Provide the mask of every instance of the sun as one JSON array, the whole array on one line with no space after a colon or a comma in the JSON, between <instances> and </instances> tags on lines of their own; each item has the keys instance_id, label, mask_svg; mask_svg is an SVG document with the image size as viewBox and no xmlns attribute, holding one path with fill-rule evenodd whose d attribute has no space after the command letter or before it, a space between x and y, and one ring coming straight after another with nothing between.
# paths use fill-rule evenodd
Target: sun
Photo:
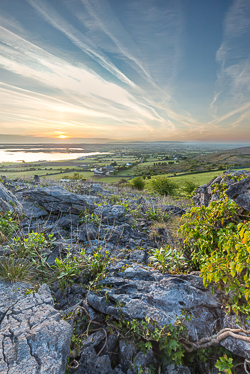
<instances>
[{"instance_id":1,"label":"sun","mask_svg":"<svg viewBox=\"0 0 250 374\"><path fill-rule=\"evenodd\" d=\"M58 137L61 139L66 139L67 137L67 136L62 134Z\"/></svg>"}]
</instances>

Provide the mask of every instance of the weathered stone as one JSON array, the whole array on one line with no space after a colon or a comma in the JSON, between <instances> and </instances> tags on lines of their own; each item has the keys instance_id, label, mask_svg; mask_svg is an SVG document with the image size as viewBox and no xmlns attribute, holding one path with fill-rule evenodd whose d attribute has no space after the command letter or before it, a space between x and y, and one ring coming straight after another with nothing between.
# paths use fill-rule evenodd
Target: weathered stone
<instances>
[{"instance_id":1,"label":"weathered stone","mask_svg":"<svg viewBox=\"0 0 250 374\"><path fill-rule=\"evenodd\" d=\"M35 188L24 192L24 196L28 197L30 201L36 202L40 205L44 207L48 212L59 213L66 213L79 214L83 210L87 208L92 212L95 207L95 203L99 201L99 198L95 196L91 196L76 194L69 191L58 186L54 187Z\"/></svg>"},{"instance_id":2,"label":"weathered stone","mask_svg":"<svg viewBox=\"0 0 250 374\"><path fill-rule=\"evenodd\" d=\"M79 227L78 233L77 231L75 234L77 239L81 241L93 240L96 239L97 235L97 231L94 224L90 222L91 223L83 224Z\"/></svg>"},{"instance_id":3,"label":"weathered stone","mask_svg":"<svg viewBox=\"0 0 250 374\"><path fill-rule=\"evenodd\" d=\"M114 225L118 221L122 219L124 220L125 208L124 206L120 205L108 205L106 206L100 206L95 209L94 214L94 215L98 215L101 219L102 223Z\"/></svg>"},{"instance_id":4,"label":"weathered stone","mask_svg":"<svg viewBox=\"0 0 250 374\"><path fill-rule=\"evenodd\" d=\"M112 370L110 359L108 355L103 355L99 357L98 353L101 348L99 348L100 344L105 344L105 334L103 330L100 330L95 333L91 335L83 342L83 346L81 348L81 357L79 361L79 367L75 370L70 371L76 374L112 374L116 373Z\"/></svg>"},{"instance_id":5,"label":"weathered stone","mask_svg":"<svg viewBox=\"0 0 250 374\"><path fill-rule=\"evenodd\" d=\"M22 203L23 211L26 217L31 218L29 219L44 217L48 215L48 212L40 207L34 205L33 203L26 200L23 200Z\"/></svg>"},{"instance_id":6,"label":"weathered stone","mask_svg":"<svg viewBox=\"0 0 250 374\"><path fill-rule=\"evenodd\" d=\"M19 202L14 194L10 191L1 183L0 184L0 211L5 212L10 211L11 213L16 212L20 215L22 214L22 206Z\"/></svg>"},{"instance_id":7,"label":"weathered stone","mask_svg":"<svg viewBox=\"0 0 250 374\"><path fill-rule=\"evenodd\" d=\"M175 364L170 364L172 365L164 365L163 368L162 374L191 374L189 367L179 366Z\"/></svg>"},{"instance_id":8,"label":"weathered stone","mask_svg":"<svg viewBox=\"0 0 250 374\"><path fill-rule=\"evenodd\" d=\"M119 320L121 311L129 320L136 319L143 320L147 315L157 322L159 326L167 326L171 323L175 323L177 316L180 316L183 310L187 310L195 317L188 324L188 334L190 339L194 341L212 335L218 327L218 322L222 318L222 314L220 304L213 296L210 291L204 289L201 278L197 276L187 275L174 276L176 275L164 274L135 264L127 268L122 272L115 272L111 275L105 278L105 283L109 284L112 288L103 290L103 296L98 296L90 292L88 295L88 302L94 308L105 314L110 314ZM114 305L117 302L124 304L120 309ZM111 301L109 304L106 302L105 291ZM114 270L110 267L110 273Z\"/></svg>"},{"instance_id":9,"label":"weathered stone","mask_svg":"<svg viewBox=\"0 0 250 374\"><path fill-rule=\"evenodd\" d=\"M250 211L250 177L242 180L231 185L225 192L229 198L230 198L235 201L237 205L238 205L246 210Z\"/></svg>"},{"instance_id":10,"label":"weathered stone","mask_svg":"<svg viewBox=\"0 0 250 374\"><path fill-rule=\"evenodd\" d=\"M139 352L139 349L137 345L132 342L123 340L121 339L119 342L119 361L122 369L126 372L131 366L132 365L134 356Z\"/></svg>"},{"instance_id":11,"label":"weathered stone","mask_svg":"<svg viewBox=\"0 0 250 374\"><path fill-rule=\"evenodd\" d=\"M44 285L34 294L29 294L25 296L24 292L27 285L22 283L11 284L7 282L0 281L0 314L1 318L0 329L0 372L3 374L33 374L46 373L63 374L65 371L70 345L72 328L68 323L62 320L60 315L53 307L53 301L48 286Z\"/></svg>"},{"instance_id":12,"label":"weathered stone","mask_svg":"<svg viewBox=\"0 0 250 374\"><path fill-rule=\"evenodd\" d=\"M209 182L208 183L197 188L193 197L193 200L196 206L205 206L207 207L210 203L211 201L215 201L220 199L220 197L219 193L215 193L214 188L218 185L227 184L228 187L234 184L235 184L235 180L237 177L241 177L243 176L247 178L250 174L247 171L243 170L233 172L229 173L224 173L216 178L213 179Z\"/></svg>"}]
</instances>

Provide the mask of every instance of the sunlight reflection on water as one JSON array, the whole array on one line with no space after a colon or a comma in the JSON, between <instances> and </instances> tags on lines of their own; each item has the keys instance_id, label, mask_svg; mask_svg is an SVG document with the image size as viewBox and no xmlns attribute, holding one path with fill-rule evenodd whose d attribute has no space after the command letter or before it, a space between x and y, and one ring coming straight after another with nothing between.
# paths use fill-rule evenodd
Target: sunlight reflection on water
<instances>
[{"instance_id":1,"label":"sunlight reflection on water","mask_svg":"<svg viewBox=\"0 0 250 374\"><path fill-rule=\"evenodd\" d=\"M72 152L68 153L64 152L60 153L61 152L48 152L50 153L42 152L25 152L22 150L14 152L13 153L14 149L0 149L0 162L21 162L23 161L28 162L47 161L51 161L70 160L77 159L80 157L95 155L102 154L109 154L109 152L96 152L80 153Z\"/></svg>"}]
</instances>

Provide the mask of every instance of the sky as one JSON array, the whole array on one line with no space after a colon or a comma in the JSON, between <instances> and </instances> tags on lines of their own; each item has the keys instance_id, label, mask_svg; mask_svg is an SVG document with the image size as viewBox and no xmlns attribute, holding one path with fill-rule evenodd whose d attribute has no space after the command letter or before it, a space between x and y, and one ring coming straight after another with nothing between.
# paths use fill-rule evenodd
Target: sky
<instances>
[{"instance_id":1,"label":"sky","mask_svg":"<svg viewBox=\"0 0 250 374\"><path fill-rule=\"evenodd\" d=\"M40 139L74 139L97 138L124 141L237 141L250 141L250 0L51 0L0 0L0 144L1 138Z\"/></svg>"}]
</instances>

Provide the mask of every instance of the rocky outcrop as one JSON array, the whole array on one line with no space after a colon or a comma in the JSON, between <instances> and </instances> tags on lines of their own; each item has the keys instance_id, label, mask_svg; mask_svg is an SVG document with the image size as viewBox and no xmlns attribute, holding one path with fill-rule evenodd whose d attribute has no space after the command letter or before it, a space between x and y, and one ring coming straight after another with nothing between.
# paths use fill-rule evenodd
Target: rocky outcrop
<instances>
[{"instance_id":1,"label":"rocky outcrop","mask_svg":"<svg viewBox=\"0 0 250 374\"><path fill-rule=\"evenodd\" d=\"M47 212L58 213L65 213L78 214L85 209L88 209L89 211L93 211L95 207L95 203L99 202L99 198L95 196L82 195L73 193L67 190L57 186L55 187L48 187L40 188L40 187L29 190L23 193L23 196L29 199L29 201L35 202L44 208Z\"/></svg>"},{"instance_id":2,"label":"rocky outcrop","mask_svg":"<svg viewBox=\"0 0 250 374\"><path fill-rule=\"evenodd\" d=\"M0 281L0 370L1 374L38 374L43 373L64 374L65 372L70 345L72 328L66 321L61 320L61 316L53 307L53 301L48 286L44 284L35 294L31 293L25 296L25 290L29 285L22 283L12 283Z\"/></svg>"},{"instance_id":3,"label":"rocky outcrop","mask_svg":"<svg viewBox=\"0 0 250 374\"><path fill-rule=\"evenodd\" d=\"M19 202L14 194L10 191L1 183L0 184L0 212L5 212L10 211L11 213L16 212L20 215L22 214L22 210L23 210L22 206Z\"/></svg>"},{"instance_id":4,"label":"rocky outcrop","mask_svg":"<svg viewBox=\"0 0 250 374\"><path fill-rule=\"evenodd\" d=\"M250 177L249 177L242 180L231 185L225 192L229 198L230 198L235 201L237 205L238 205L246 210L250 211Z\"/></svg>"},{"instance_id":5,"label":"rocky outcrop","mask_svg":"<svg viewBox=\"0 0 250 374\"><path fill-rule=\"evenodd\" d=\"M193 200L196 206L208 206L211 201L215 201L220 199L220 191L220 186L225 185L229 187L234 184L237 184L243 182L243 180L240 182L236 182L237 178L244 177L246 178L250 176L248 172L244 170L239 170L239 171L228 173L223 174L213 179L208 183L197 188L193 197ZM229 194L236 195L235 190L230 190ZM239 198L238 201L244 201L243 200ZM242 186L243 189L244 182ZM237 204L241 206L243 205Z\"/></svg>"},{"instance_id":6,"label":"rocky outcrop","mask_svg":"<svg viewBox=\"0 0 250 374\"><path fill-rule=\"evenodd\" d=\"M177 316L180 317L182 311L188 311L193 317L191 321L185 322L187 329L187 336L190 341L195 342L203 338L208 337L216 333L226 325L225 314L221 308L221 304L211 293L209 289L205 289L201 278L197 275L179 275L163 274L149 268L135 264L125 269L118 263L110 269L110 273L105 279L104 284L108 284L109 288L103 288L99 295L89 292L87 300L90 305L95 309L104 314L110 315L119 320L121 313L129 320L137 319L142 321L147 315L161 327L175 323ZM250 344L230 337L222 341L221 344L231 351L240 356L250 359Z\"/></svg>"},{"instance_id":7,"label":"rocky outcrop","mask_svg":"<svg viewBox=\"0 0 250 374\"><path fill-rule=\"evenodd\" d=\"M214 334L217 329L221 327L219 322L220 320L222 325L223 315L220 304L213 296L210 291L204 289L202 280L199 276L193 275L176 275L164 274L146 267L135 264L125 269L119 263L110 269L110 275L105 278L105 284L107 284L112 288L104 288L101 295L97 295L92 292L88 293L88 301L91 306L102 313L110 315L119 320L121 313L130 320L136 319L143 320L147 315L154 320L162 327L170 324L174 324L177 316L180 316L183 310L189 311L194 317L188 324L188 331L189 339L194 341ZM120 307L116 307L117 303L124 306ZM110 301L107 304L107 295Z\"/></svg>"}]
</instances>

